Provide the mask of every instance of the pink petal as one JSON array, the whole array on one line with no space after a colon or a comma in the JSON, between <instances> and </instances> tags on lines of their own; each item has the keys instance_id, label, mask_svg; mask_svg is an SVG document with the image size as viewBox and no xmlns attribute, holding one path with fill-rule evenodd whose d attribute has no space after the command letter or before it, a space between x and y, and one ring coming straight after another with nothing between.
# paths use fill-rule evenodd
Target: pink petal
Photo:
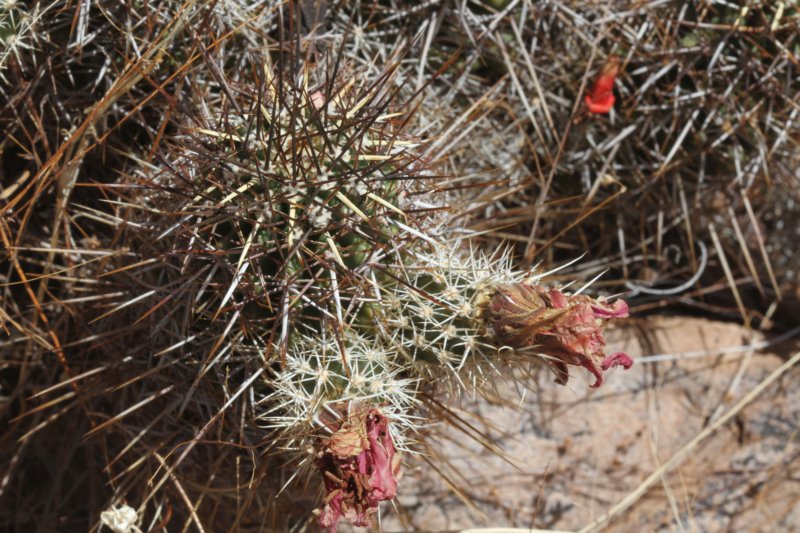
<instances>
[{"instance_id":1,"label":"pink petal","mask_svg":"<svg viewBox=\"0 0 800 533\"><path fill-rule=\"evenodd\" d=\"M597 302L592 305L592 309L594 313L595 317L608 319L615 318L625 318L629 316L629 308L626 302L622 300L616 300L611 306L607 305L603 302Z\"/></svg>"},{"instance_id":2,"label":"pink petal","mask_svg":"<svg viewBox=\"0 0 800 533\"><path fill-rule=\"evenodd\" d=\"M349 508L343 517L353 525L359 527L368 527L373 525L368 512L373 508L369 507L360 509L354 508Z\"/></svg>"},{"instance_id":3,"label":"pink petal","mask_svg":"<svg viewBox=\"0 0 800 533\"><path fill-rule=\"evenodd\" d=\"M323 508L318 518L319 525L324 528L330 528L331 533L336 533L337 529L337 525L343 514L342 509L343 493L339 493L330 500Z\"/></svg>"},{"instance_id":4,"label":"pink petal","mask_svg":"<svg viewBox=\"0 0 800 533\"><path fill-rule=\"evenodd\" d=\"M369 452L365 450L356 458L356 466L357 472L363 474L367 474L369 469Z\"/></svg>"},{"instance_id":5,"label":"pink petal","mask_svg":"<svg viewBox=\"0 0 800 533\"><path fill-rule=\"evenodd\" d=\"M622 366L626 370L630 369L633 364L633 361L630 356L623 352L617 352L603 359L601 363L601 367L604 371L616 366Z\"/></svg>"},{"instance_id":6,"label":"pink petal","mask_svg":"<svg viewBox=\"0 0 800 533\"><path fill-rule=\"evenodd\" d=\"M604 380L604 378L601 369L598 368L590 358L586 358L581 360L581 365L588 370L593 374L595 378L595 382L589 387L593 388L597 388L601 386Z\"/></svg>"},{"instance_id":7,"label":"pink petal","mask_svg":"<svg viewBox=\"0 0 800 533\"><path fill-rule=\"evenodd\" d=\"M566 308L569 304L569 303L566 297L560 290L556 289L552 289L548 292L553 308Z\"/></svg>"},{"instance_id":8,"label":"pink petal","mask_svg":"<svg viewBox=\"0 0 800 533\"><path fill-rule=\"evenodd\" d=\"M375 408L352 414L349 419L341 423L331 436L319 442L315 465L323 477L327 503L318 512L318 523L324 528L331 528L335 533L337 521L344 519L356 526L372 526L372 515L376 513L380 502L394 497L397 492L397 480L400 474L400 458L396 452L388 426L389 421Z\"/></svg>"},{"instance_id":9,"label":"pink petal","mask_svg":"<svg viewBox=\"0 0 800 533\"><path fill-rule=\"evenodd\" d=\"M388 429L387 419L377 414L367 420L367 432L370 445L369 453L371 457L373 470L370 480L371 488L369 495L369 501L375 505L379 502L393 498L396 494L396 481L393 469L393 458L395 451Z\"/></svg>"}]
</instances>

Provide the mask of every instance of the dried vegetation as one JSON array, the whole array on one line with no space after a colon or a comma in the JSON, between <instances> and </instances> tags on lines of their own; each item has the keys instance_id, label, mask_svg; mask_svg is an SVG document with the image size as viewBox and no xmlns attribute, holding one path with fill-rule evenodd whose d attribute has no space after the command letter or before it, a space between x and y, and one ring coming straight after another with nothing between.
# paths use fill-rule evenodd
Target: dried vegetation
<instances>
[{"instance_id":1,"label":"dried vegetation","mask_svg":"<svg viewBox=\"0 0 800 533\"><path fill-rule=\"evenodd\" d=\"M800 170L800 10L791 2L658 1L609 3L584 1L264 2L6 0L0 3L0 239L0 526L7 531L90 530L102 524L114 530L302 530L316 522L335 526L341 516L362 525L373 519L380 501L393 498L401 451L408 461L433 461L428 421L445 421L498 454L503 454L459 413L455 402L465 391L493 395L495 379L507 378L525 391L542 368L565 382L567 364L588 367L597 376L624 358L604 358L599 321L625 314L597 295L623 295L635 314L665 310L718 316L778 334L794 326L800 288L797 253ZM525 293L536 301L515 302L513 322L490 314ZM511 325L530 334L509 344L500 330ZM567 295L530 288L543 281L572 291Z\"/></svg>"}]
</instances>

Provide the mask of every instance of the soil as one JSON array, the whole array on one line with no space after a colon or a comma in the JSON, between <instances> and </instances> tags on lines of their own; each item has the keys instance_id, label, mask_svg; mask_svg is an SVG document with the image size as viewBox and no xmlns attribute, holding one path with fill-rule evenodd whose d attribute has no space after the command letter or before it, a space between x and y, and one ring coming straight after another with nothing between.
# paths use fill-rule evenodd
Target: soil
<instances>
[{"instance_id":1,"label":"soil","mask_svg":"<svg viewBox=\"0 0 800 533\"><path fill-rule=\"evenodd\" d=\"M735 324L693 318L663 317L634 321L632 326L608 332L608 352L625 351L638 360L631 370L612 369L600 389L589 389L592 378L578 368L567 386L556 385L544 368L538 375L537 384L520 400L520 384L498 383L496 398L465 399L457 411L503 452L491 450L449 426L440 428L435 470L424 457L409 457L395 508L384 507L381 519L383 531L439 531L486 527L515 527L577 531L608 511L708 425L722 415L800 347L797 342L785 341L757 351L746 346L770 339ZM786 373L736 416L699 445L687 459L658 482L626 512L614 519L603 531L637 532L648 531L800 531L800 460L800 383L797 368Z\"/></svg>"}]
</instances>

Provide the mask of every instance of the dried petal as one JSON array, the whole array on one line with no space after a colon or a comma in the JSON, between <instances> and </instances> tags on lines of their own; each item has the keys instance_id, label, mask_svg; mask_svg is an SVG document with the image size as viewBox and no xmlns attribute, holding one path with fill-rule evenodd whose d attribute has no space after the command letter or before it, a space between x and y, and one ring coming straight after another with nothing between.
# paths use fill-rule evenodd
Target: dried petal
<instances>
[{"instance_id":1,"label":"dried petal","mask_svg":"<svg viewBox=\"0 0 800 533\"><path fill-rule=\"evenodd\" d=\"M604 302L595 301L591 306L596 318L612 319L610 318L627 318L629 315L629 308L626 302L622 300L618 300L614 302L614 304L609 306Z\"/></svg>"},{"instance_id":2,"label":"dried petal","mask_svg":"<svg viewBox=\"0 0 800 533\"><path fill-rule=\"evenodd\" d=\"M343 493L339 492L330 499L319 513L318 518L318 522L322 528L330 528L332 533L336 533L337 529L337 524L344 514L342 510Z\"/></svg>"},{"instance_id":3,"label":"dried petal","mask_svg":"<svg viewBox=\"0 0 800 533\"><path fill-rule=\"evenodd\" d=\"M331 436L318 442L315 465L322 475L326 493L324 508L317 511L319 524L335 532L339 520L344 519L357 526L369 526L380 502L395 497L397 490L397 481L400 476L400 458L395 449L386 418L375 408L355 412L348 420L341 423Z\"/></svg>"},{"instance_id":4,"label":"dried petal","mask_svg":"<svg viewBox=\"0 0 800 533\"><path fill-rule=\"evenodd\" d=\"M354 427L349 422L342 425L342 427L331 436L328 445L330 452L340 458L355 457L362 453L368 443L362 428Z\"/></svg>"},{"instance_id":5,"label":"dried petal","mask_svg":"<svg viewBox=\"0 0 800 533\"><path fill-rule=\"evenodd\" d=\"M614 354L605 358L601 363L601 367L604 371L616 366L622 366L626 370L630 368L633 364L633 360L628 355L623 352L618 352Z\"/></svg>"},{"instance_id":6,"label":"dried petal","mask_svg":"<svg viewBox=\"0 0 800 533\"><path fill-rule=\"evenodd\" d=\"M548 305L547 294L541 287L525 283L518 283L499 287L489 301L487 319L493 330L495 338L504 345L519 348L529 346L537 335L546 329L565 312L554 305Z\"/></svg>"},{"instance_id":7,"label":"dried petal","mask_svg":"<svg viewBox=\"0 0 800 533\"><path fill-rule=\"evenodd\" d=\"M368 464L371 464L372 472L370 479L371 490L369 494L369 502L377 506L378 502L391 499L396 495L396 477L399 473L399 469L393 460L396 452L388 429L388 420L376 412L368 417L367 424L367 431L370 447L366 453L369 457Z\"/></svg>"},{"instance_id":8,"label":"dried petal","mask_svg":"<svg viewBox=\"0 0 800 533\"><path fill-rule=\"evenodd\" d=\"M558 383L566 384L569 377L568 366L583 366L595 376L595 382L591 387L599 387L603 381L603 371L614 366L630 367L632 360L625 354L616 354L607 358L603 352L605 345L603 328L607 320L627 317L629 310L625 302L619 299L612 304L582 295L568 295L557 289L548 289L525 282L499 287L489 301L485 316L494 333L495 341L509 347L520 349L536 345L547 358L547 362L555 369Z\"/></svg>"}]
</instances>

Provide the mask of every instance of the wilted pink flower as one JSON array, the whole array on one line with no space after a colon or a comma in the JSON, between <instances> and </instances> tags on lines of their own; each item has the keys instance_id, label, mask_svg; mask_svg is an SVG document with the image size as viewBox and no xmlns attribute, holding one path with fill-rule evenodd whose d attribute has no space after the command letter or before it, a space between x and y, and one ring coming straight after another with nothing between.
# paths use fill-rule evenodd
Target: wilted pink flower
<instances>
[{"instance_id":1,"label":"wilted pink flower","mask_svg":"<svg viewBox=\"0 0 800 533\"><path fill-rule=\"evenodd\" d=\"M388 420L375 407L357 412L341 423L331 436L318 442L315 465L322 475L326 494L323 508L317 511L319 524L335 533L339 520L343 518L358 526L369 526L380 502L395 497L397 489L397 481L400 476L400 457L396 452L388 427Z\"/></svg>"},{"instance_id":2,"label":"wilted pink flower","mask_svg":"<svg viewBox=\"0 0 800 533\"><path fill-rule=\"evenodd\" d=\"M603 329L607 320L628 317L628 306L624 301L618 300L612 304L583 295L568 295L557 289L546 289L540 286L526 283L518 283L497 288L488 305L486 318L493 330L497 341L512 348L521 348L535 345L548 357L547 362L556 370L558 383L566 384L569 377L568 365L581 366L592 372L596 379L592 387L599 387L603 381L603 371L615 366L623 366L626 370L634 363L629 356L620 352L606 357L603 351L605 344Z\"/></svg>"}]
</instances>

